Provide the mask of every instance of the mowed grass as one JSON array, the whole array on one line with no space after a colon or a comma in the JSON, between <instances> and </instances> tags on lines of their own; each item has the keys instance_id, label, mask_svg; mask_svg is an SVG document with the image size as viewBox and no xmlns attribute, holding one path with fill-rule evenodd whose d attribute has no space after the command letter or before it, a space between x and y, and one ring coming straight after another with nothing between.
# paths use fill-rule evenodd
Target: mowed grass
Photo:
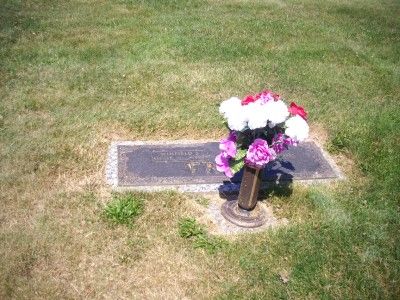
<instances>
[{"instance_id":1,"label":"mowed grass","mask_svg":"<svg viewBox=\"0 0 400 300\"><path fill-rule=\"evenodd\" d=\"M400 58L400 2L387 0L343 1L249 1L245 0L211 1L34 1L0 0L0 298L212 298L229 299L233 298L396 299L400 297L400 200L399 62ZM296 185L287 193L272 193L269 199L277 215L288 218L289 226L261 233L220 240L215 252L179 235L182 220L202 219L201 207L193 196L174 193L138 193L128 196L143 201L143 208L132 226L112 225L103 218L104 210L114 198L104 181L104 165L108 146L112 140L202 138L219 138L226 134L217 104L233 95L242 96L266 88L270 88L307 108L316 135L327 134L326 145L346 174L347 180L335 184L304 187ZM196 237L207 237L206 242L216 241L203 231Z\"/></svg>"}]
</instances>

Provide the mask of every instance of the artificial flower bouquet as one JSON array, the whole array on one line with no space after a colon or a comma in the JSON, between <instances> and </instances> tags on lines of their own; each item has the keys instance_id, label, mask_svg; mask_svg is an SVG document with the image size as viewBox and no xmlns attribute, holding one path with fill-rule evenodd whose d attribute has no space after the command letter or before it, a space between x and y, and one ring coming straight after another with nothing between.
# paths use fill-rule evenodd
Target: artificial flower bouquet
<instances>
[{"instance_id":1,"label":"artificial flower bouquet","mask_svg":"<svg viewBox=\"0 0 400 300\"><path fill-rule=\"evenodd\" d=\"M288 149L289 146L294 146L308 137L309 129L307 122L307 112L300 106L293 102L288 107L279 95L269 90L267 90L255 95L248 95L242 100L236 97L231 98L222 102L218 111L223 115L230 130L229 135L226 139L221 140L219 148L221 152L215 159L217 170L225 173L226 176L231 177L245 165L255 168L260 169L264 168L268 162L275 160L279 154Z\"/></svg>"}]
</instances>

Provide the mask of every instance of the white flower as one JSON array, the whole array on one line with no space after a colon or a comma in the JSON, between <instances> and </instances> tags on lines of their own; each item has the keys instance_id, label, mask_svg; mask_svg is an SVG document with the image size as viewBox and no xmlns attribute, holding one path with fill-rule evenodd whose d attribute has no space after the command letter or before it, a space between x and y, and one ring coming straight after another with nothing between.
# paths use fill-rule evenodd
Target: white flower
<instances>
[{"instance_id":1,"label":"white flower","mask_svg":"<svg viewBox=\"0 0 400 300\"><path fill-rule=\"evenodd\" d=\"M241 105L241 101L238 97L233 97L229 99L222 102L219 108L219 112L227 119L228 127L232 130L240 131L244 129L247 125L248 120L245 108Z\"/></svg>"},{"instance_id":2,"label":"white flower","mask_svg":"<svg viewBox=\"0 0 400 300\"><path fill-rule=\"evenodd\" d=\"M308 137L309 133L309 127L306 121L301 117L297 115L293 117L292 117L287 120L285 124L286 126L285 134L295 140L300 142L305 140Z\"/></svg>"},{"instance_id":3,"label":"white flower","mask_svg":"<svg viewBox=\"0 0 400 300\"><path fill-rule=\"evenodd\" d=\"M220 104L219 110L220 114L226 117L226 115L230 113L232 111L236 110L241 107L241 101L239 98L235 97L232 97L224 101Z\"/></svg>"},{"instance_id":4,"label":"white flower","mask_svg":"<svg viewBox=\"0 0 400 300\"><path fill-rule=\"evenodd\" d=\"M226 118L229 128L238 131L242 131L247 126L252 130L259 128L263 128L267 126L268 121L271 121L268 125L272 128L277 124L285 122L289 114L288 108L284 102L280 100L276 101L269 101L265 103L258 101L253 102L243 106L240 99L236 97L233 97L222 102L219 108L219 112Z\"/></svg>"},{"instance_id":5,"label":"white flower","mask_svg":"<svg viewBox=\"0 0 400 300\"><path fill-rule=\"evenodd\" d=\"M289 115L289 113L288 109L286 105L283 101L279 100L277 101L269 101L265 104L264 105L268 115L268 119L271 123L270 126L271 128L275 126L277 124L282 123L286 120Z\"/></svg>"},{"instance_id":6,"label":"white flower","mask_svg":"<svg viewBox=\"0 0 400 300\"><path fill-rule=\"evenodd\" d=\"M244 109L242 107L238 107L240 108L230 109L225 115L228 123L228 127L232 130L241 131L247 126L248 119Z\"/></svg>"},{"instance_id":7,"label":"white flower","mask_svg":"<svg viewBox=\"0 0 400 300\"><path fill-rule=\"evenodd\" d=\"M247 114L248 118L248 127L252 130L259 128L262 128L266 126L268 121L268 115L265 109L265 105L263 105L258 101L257 101L244 106L246 107L245 112Z\"/></svg>"}]
</instances>

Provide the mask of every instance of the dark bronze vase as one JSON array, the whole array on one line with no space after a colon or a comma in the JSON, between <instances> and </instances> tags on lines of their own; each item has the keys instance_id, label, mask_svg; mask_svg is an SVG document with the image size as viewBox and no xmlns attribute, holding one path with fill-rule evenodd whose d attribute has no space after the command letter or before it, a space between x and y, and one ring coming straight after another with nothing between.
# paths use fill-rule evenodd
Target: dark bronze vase
<instances>
[{"instance_id":1,"label":"dark bronze vase","mask_svg":"<svg viewBox=\"0 0 400 300\"><path fill-rule=\"evenodd\" d=\"M257 227L262 226L265 222L265 211L257 204L260 187L262 179L262 174L263 170L245 166L240 188L238 199L234 201L227 201L222 205L221 212L224 217L233 224L243 227Z\"/></svg>"},{"instance_id":2,"label":"dark bronze vase","mask_svg":"<svg viewBox=\"0 0 400 300\"><path fill-rule=\"evenodd\" d=\"M262 170L246 166L245 165L238 199L238 206L243 209L250 211L254 209L257 204L258 195L262 178Z\"/></svg>"}]
</instances>

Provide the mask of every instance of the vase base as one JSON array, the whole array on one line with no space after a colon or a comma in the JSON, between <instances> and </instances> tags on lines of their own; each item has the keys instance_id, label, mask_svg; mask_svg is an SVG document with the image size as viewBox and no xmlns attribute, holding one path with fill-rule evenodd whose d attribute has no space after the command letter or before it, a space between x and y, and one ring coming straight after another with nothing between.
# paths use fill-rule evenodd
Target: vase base
<instances>
[{"instance_id":1,"label":"vase base","mask_svg":"<svg viewBox=\"0 0 400 300\"><path fill-rule=\"evenodd\" d=\"M250 211L242 209L238 206L238 201L226 201L221 208L221 212L222 216L230 222L238 226L243 227L249 228L260 227L266 223L266 214L264 210L260 205L256 205L254 209Z\"/></svg>"}]
</instances>

